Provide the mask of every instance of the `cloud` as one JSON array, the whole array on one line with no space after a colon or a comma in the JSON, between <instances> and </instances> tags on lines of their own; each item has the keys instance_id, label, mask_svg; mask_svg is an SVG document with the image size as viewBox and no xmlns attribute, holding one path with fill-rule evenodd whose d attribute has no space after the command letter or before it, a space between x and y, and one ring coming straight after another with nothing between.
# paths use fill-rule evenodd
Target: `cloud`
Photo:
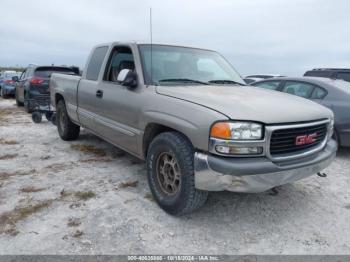
<instances>
[{"instance_id":1,"label":"cloud","mask_svg":"<svg viewBox=\"0 0 350 262\"><path fill-rule=\"evenodd\" d=\"M242 75L257 73L278 73L288 75L300 75L307 69L315 67L328 66L350 67L350 54L349 50L350 34L346 33L350 25L350 3L346 0L331 1L323 0L300 0L290 1L268 0L263 1L225 0L218 1L150 0L143 1L131 0L127 1L67 0L56 1L34 0L30 1L12 0L2 0L1 7L4 11L0 17L0 65L25 65L30 63L45 64L74 64L83 66L92 46L101 42L134 40L149 41L149 8L152 7L153 15L153 42L194 46L217 50L225 56Z\"/></svg>"}]
</instances>

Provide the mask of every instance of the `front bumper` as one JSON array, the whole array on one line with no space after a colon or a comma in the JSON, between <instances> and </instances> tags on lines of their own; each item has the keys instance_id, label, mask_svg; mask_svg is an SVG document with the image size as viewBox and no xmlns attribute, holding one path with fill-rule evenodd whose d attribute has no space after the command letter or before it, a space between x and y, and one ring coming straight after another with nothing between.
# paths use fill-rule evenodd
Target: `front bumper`
<instances>
[{"instance_id":1,"label":"front bumper","mask_svg":"<svg viewBox=\"0 0 350 262\"><path fill-rule=\"evenodd\" d=\"M330 140L322 151L307 157L297 160L274 163L266 157L248 158L241 159L233 158L228 158L196 152L194 157L195 177L195 188L208 191L219 191L228 190L226 191L253 193L262 192L277 186L293 182L310 176L319 172L328 166L332 162L335 157L337 149L337 144L334 140Z\"/></svg>"}]
</instances>

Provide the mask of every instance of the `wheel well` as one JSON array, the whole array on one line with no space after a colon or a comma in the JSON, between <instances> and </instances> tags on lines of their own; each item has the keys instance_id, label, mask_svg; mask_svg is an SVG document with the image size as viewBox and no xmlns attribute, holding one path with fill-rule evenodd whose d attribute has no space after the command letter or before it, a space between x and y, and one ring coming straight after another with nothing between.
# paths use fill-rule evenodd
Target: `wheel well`
<instances>
[{"instance_id":1,"label":"wheel well","mask_svg":"<svg viewBox=\"0 0 350 262\"><path fill-rule=\"evenodd\" d=\"M183 133L170 127L155 123L149 123L146 127L144 132L143 141L143 155L146 159L147 155L147 153L149 146L154 138L161 133L173 131L180 133L183 135L190 141Z\"/></svg>"},{"instance_id":2,"label":"wheel well","mask_svg":"<svg viewBox=\"0 0 350 262\"><path fill-rule=\"evenodd\" d=\"M55 105L57 105L57 104L60 100L64 100L63 96L60 94L55 94Z\"/></svg>"}]
</instances>

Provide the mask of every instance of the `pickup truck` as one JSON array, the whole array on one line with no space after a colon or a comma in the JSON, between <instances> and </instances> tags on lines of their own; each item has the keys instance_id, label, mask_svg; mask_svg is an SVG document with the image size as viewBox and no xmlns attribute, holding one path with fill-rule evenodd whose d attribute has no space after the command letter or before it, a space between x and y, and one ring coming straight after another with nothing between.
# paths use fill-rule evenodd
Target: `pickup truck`
<instances>
[{"instance_id":1,"label":"pickup truck","mask_svg":"<svg viewBox=\"0 0 350 262\"><path fill-rule=\"evenodd\" d=\"M332 138L334 119L333 113L328 109L311 101L288 94L246 86L242 78L222 56L213 51L195 48L165 45L116 42L94 46L81 77L54 73L50 79L51 101L57 111L57 125L59 136L65 141L77 139L82 127L118 147L141 159L146 161L148 181L152 193L159 206L172 215L180 215L191 212L204 204L209 191L260 192L316 174L328 166L336 156L337 144Z\"/></svg>"}]
</instances>

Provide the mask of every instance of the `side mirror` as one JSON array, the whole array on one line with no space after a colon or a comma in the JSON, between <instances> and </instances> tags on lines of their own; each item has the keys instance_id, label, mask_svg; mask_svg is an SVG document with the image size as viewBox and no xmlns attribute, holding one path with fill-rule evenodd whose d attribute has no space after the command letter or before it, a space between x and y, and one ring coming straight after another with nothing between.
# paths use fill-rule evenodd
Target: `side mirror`
<instances>
[{"instance_id":1,"label":"side mirror","mask_svg":"<svg viewBox=\"0 0 350 262\"><path fill-rule=\"evenodd\" d=\"M137 77L136 73L129 69L124 69L120 71L118 75L117 80L119 82L124 86L129 86L127 87L135 88L137 85Z\"/></svg>"},{"instance_id":2,"label":"side mirror","mask_svg":"<svg viewBox=\"0 0 350 262\"><path fill-rule=\"evenodd\" d=\"M19 77L17 76L13 76L12 79L13 82L19 82Z\"/></svg>"}]
</instances>

